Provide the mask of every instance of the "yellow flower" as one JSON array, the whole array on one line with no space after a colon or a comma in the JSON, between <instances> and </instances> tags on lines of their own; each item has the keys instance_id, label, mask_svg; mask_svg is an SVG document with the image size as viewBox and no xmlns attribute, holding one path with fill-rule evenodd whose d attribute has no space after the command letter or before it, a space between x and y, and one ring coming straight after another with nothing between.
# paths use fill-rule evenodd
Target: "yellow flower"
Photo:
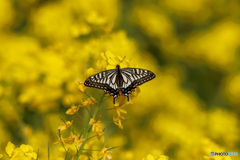
<instances>
[{"instance_id":1,"label":"yellow flower","mask_svg":"<svg viewBox=\"0 0 240 160\"><path fill-rule=\"evenodd\" d=\"M80 106L77 106L73 105L72 107L71 105L71 109L70 107L66 112L66 114L73 115L74 114L79 110Z\"/></svg>"},{"instance_id":2,"label":"yellow flower","mask_svg":"<svg viewBox=\"0 0 240 160\"><path fill-rule=\"evenodd\" d=\"M76 138L74 141L74 142L78 149L80 148L82 144L86 139L82 139L80 136L80 138Z\"/></svg>"},{"instance_id":3,"label":"yellow flower","mask_svg":"<svg viewBox=\"0 0 240 160\"><path fill-rule=\"evenodd\" d=\"M160 157L156 160L168 160L169 158L167 156L161 155L157 157Z\"/></svg>"},{"instance_id":4,"label":"yellow flower","mask_svg":"<svg viewBox=\"0 0 240 160\"><path fill-rule=\"evenodd\" d=\"M148 154L146 158L142 159L145 160L168 160L168 157L163 155L158 155Z\"/></svg>"},{"instance_id":5,"label":"yellow flower","mask_svg":"<svg viewBox=\"0 0 240 160\"><path fill-rule=\"evenodd\" d=\"M0 154L0 158L4 157L3 156L3 154Z\"/></svg>"},{"instance_id":6,"label":"yellow flower","mask_svg":"<svg viewBox=\"0 0 240 160\"><path fill-rule=\"evenodd\" d=\"M126 59L125 61L125 56L114 56L116 55L111 52L112 51L108 51L104 53L101 53L101 55L103 59L104 62L105 60L106 64L107 62L106 69L111 69L116 68L116 65L120 65L122 68L129 67L127 64L128 64L127 61Z\"/></svg>"},{"instance_id":7,"label":"yellow flower","mask_svg":"<svg viewBox=\"0 0 240 160\"><path fill-rule=\"evenodd\" d=\"M156 37L160 39L170 39L173 34L173 25L170 20L165 14L158 11L157 12L146 7L136 7L133 12L135 19L135 23L141 27L149 36ZM147 19L143 18L147 15L148 18ZM149 23L151 27L150 29L149 27Z\"/></svg>"},{"instance_id":8,"label":"yellow flower","mask_svg":"<svg viewBox=\"0 0 240 160\"><path fill-rule=\"evenodd\" d=\"M24 153L27 157L35 159L37 159L37 155L34 151L33 147L29 145L22 144L20 147L20 148Z\"/></svg>"},{"instance_id":9,"label":"yellow flower","mask_svg":"<svg viewBox=\"0 0 240 160\"><path fill-rule=\"evenodd\" d=\"M148 154L146 158L146 159L143 160L155 160L154 156L150 154Z\"/></svg>"},{"instance_id":10,"label":"yellow flower","mask_svg":"<svg viewBox=\"0 0 240 160\"><path fill-rule=\"evenodd\" d=\"M58 141L53 144L55 144L62 143L65 147L66 143L65 142L66 138L63 138L62 135L59 137L58 136Z\"/></svg>"},{"instance_id":11,"label":"yellow flower","mask_svg":"<svg viewBox=\"0 0 240 160\"><path fill-rule=\"evenodd\" d=\"M15 145L13 143L9 142L8 143L5 149L7 154L8 154L9 157L12 157L13 153L14 155Z\"/></svg>"},{"instance_id":12,"label":"yellow flower","mask_svg":"<svg viewBox=\"0 0 240 160\"><path fill-rule=\"evenodd\" d=\"M14 14L15 13L13 7L11 3L13 2L6 0L2 0L0 3L0 11L1 9L0 16L0 27L2 30L2 27L8 26L13 23L10 22L13 20ZM8 13L8 16L4 16L6 15L3 13Z\"/></svg>"},{"instance_id":13,"label":"yellow flower","mask_svg":"<svg viewBox=\"0 0 240 160\"><path fill-rule=\"evenodd\" d=\"M104 142L104 133L101 129L98 133L97 131L97 137L103 144Z\"/></svg>"},{"instance_id":14,"label":"yellow flower","mask_svg":"<svg viewBox=\"0 0 240 160\"><path fill-rule=\"evenodd\" d=\"M69 137L65 138L63 138L64 140L64 142L71 144L77 139L81 136L79 135L75 135L72 131L71 134Z\"/></svg>"},{"instance_id":15,"label":"yellow flower","mask_svg":"<svg viewBox=\"0 0 240 160\"><path fill-rule=\"evenodd\" d=\"M123 129L122 122L123 119L124 121L125 117L120 116L115 118L113 117L114 124L115 123L119 128Z\"/></svg>"},{"instance_id":16,"label":"yellow flower","mask_svg":"<svg viewBox=\"0 0 240 160\"><path fill-rule=\"evenodd\" d=\"M23 144L20 146L20 150L21 148L23 152L33 152L33 150L34 150L32 146Z\"/></svg>"},{"instance_id":17,"label":"yellow flower","mask_svg":"<svg viewBox=\"0 0 240 160\"><path fill-rule=\"evenodd\" d=\"M89 25L85 23L82 23L78 24L73 24L70 29L70 33L71 33L73 37L78 37L82 35L86 35L90 33L91 31L91 29Z\"/></svg>"},{"instance_id":18,"label":"yellow flower","mask_svg":"<svg viewBox=\"0 0 240 160\"><path fill-rule=\"evenodd\" d=\"M98 25L102 25L106 23L107 21L104 17L100 16L100 14L96 12L90 12L88 16L87 15L86 20L89 24Z\"/></svg>"},{"instance_id":19,"label":"yellow flower","mask_svg":"<svg viewBox=\"0 0 240 160\"><path fill-rule=\"evenodd\" d=\"M86 100L81 100L82 106L82 107L87 108L90 106L95 105L97 102L95 98L91 97Z\"/></svg>"},{"instance_id":20,"label":"yellow flower","mask_svg":"<svg viewBox=\"0 0 240 160\"><path fill-rule=\"evenodd\" d=\"M110 153L112 151L109 151L109 148L105 148L105 146L102 150L102 156L103 154L102 159L104 160L108 159L112 159L112 157Z\"/></svg>"},{"instance_id":21,"label":"yellow flower","mask_svg":"<svg viewBox=\"0 0 240 160\"><path fill-rule=\"evenodd\" d=\"M30 159L37 159L37 153L35 152L34 151L33 147L29 145L22 144L19 148L15 148L15 145L10 142L9 141L6 147L6 152L9 156L11 159L12 160Z\"/></svg>"},{"instance_id":22,"label":"yellow flower","mask_svg":"<svg viewBox=\"0 0 240 160\"><path fill-rule=\"evenodd\" d=\"M11 160L18 160L27 159L27 158L24 153L20 148L16 148L12 157L11 156Z\"/></svg>"},{"instance_id":23,"label":"yellow flower","mask_svg":"<svg viewBox=\"0 0 240 160\"><path fill-rule=\"evenodd\" d=\"M77 146L78 150L81 146L84 140L85 142L85 139L82 139L80 136L80 135L81 134L77 135L72 132L71 131L71 135L69 137L65 138L60 138L62 139L57 142L57 143L61 142L62 144L62 142L71 144L73 143Z\"/></svg>"},{"instance_id":24,"label":"yellow flower","mask_svg":"<svg viewBox=\"0 0 240 160\"><path fill-rule=\"evenodd\" d=\"M127 111L121 108L121 104L120 106L118 101L115 105L114 103L114 108L116 111L118 116L122 115L120 114L122 113L127 114Z\"/></svg>"},{"instance_id":25,"label":"yellow flower","mask_svg":"<svg viewBox=\"0 0 240 160\"><path fill-rule=\"evenodd\" d=\"M106 69L106 67L108 63L107 64L107 60L103 59L104 60L98 60L96 64L97 68L101 71L107 70ZM104 54L103 52L102 54Z\"/></svg>"},{"instance_id":26,"label":"yellow flower","mask_svg":"<svg viewBox=\"0 0 240 160\"><path fill-rule=\"evenodd\" d=\"M92 125L92 131L96 131L98 133L102 131L100 127L100 122L102 121L97 120L99 121L95 121L94 118L91 118L89 124Z\"/></svg>"},{"instance_id":27,"label":"yellow flower","mask_svg":"<svg viewBox=\"0 0 240 160\"><path fill-rule=\"evenodd\" d=\"M83 93L85 93L85 92L87 88L84 84L85 83L81 83L78 85L78 89Z\"/></svg>"},{"instance_id":28,"label":"yellow flower","mask_svg":"<svg viewBox=\"0 0 240 160\"><path fill-rule=\"evenodd\" d=\"M63 130L65 130L71 126L73 122L73 119L70 123L70 121L68 121L62 125L58 127L58 129Z\"/></svg>"},{"instance_id":29,"label":"yellow flower","mask_svg":"<svg viewBox=\"0 0 240 160\"><path fill-rule=\"evenodd\" d=\"M85 76L86 74L86 77L92 76L94 73L94 69L92 68L88 68L90 69L87 69Z\"/></svg>"},{"instance_id":30,"label":"yellow flower","mask_svg":"<svg viewBox=\"0 0 240 160\"><path fill-rule=\"evenodd\" d=\"M94 118L91 118L89 124L92 125L96 122L95 121Z\"/></svg>"},{"instance_id":31,"label":"yellow flower","mask_svg":"<svg viewBox=\"0 0 240 160\"><path fill-rule=\"evenodd\" d=\"M217 67L218 69L227 70L233 66L233 64L237 63L236 58L236 52L238 48L239 44L239 40L238 38L240 34L239 29L240 28L238 24L238 23L231 21L225 20L227 21L221 21L213 26L208 30L203 32L199 32L198 35L195 35L189 38L183 48L185 48L188 50L184 51L186 53L186 57L193 56L193 58L201 59L205 61L209 65L213 67Z\"/></svg>"}]
</instances>

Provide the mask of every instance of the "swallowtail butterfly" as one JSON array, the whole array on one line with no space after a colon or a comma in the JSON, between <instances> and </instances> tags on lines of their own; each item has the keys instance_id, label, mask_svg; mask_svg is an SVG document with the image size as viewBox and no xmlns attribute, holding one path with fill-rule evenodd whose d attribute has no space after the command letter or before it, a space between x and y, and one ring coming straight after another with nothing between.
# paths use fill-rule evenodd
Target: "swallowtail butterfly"
<instances>
[{"instance_id":1,"label":"swallowtail butterfly","mask_svg":"<svg viewBox=\"0 0 240 160\"><path fill-rule=\"evenodd\" d=\"M155 78L155 74L152 72L144 69L134 68L126 68L120 69L120 68L119 64L118 66L117 64L116 69L108 70L98 73L87 78L85 82L84 83L85 86L92 87L105 90L106 92L112 96L113 96L113 102L115 105L115 99L121 95L122 95L126 96L128 101L129 101L129 94L134 91L136 87L146 82Z\"/></svg>"}]
</instances>

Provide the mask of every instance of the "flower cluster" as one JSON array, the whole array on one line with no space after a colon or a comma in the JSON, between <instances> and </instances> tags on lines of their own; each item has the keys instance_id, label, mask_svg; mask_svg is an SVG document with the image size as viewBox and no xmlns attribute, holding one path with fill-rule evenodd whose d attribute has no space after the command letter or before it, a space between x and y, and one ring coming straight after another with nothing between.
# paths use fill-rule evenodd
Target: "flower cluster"
<instances>
[{"instance_id":1,"label":"flower cluster","mask_svg":"<svg viewBox=\"0 0 240 160\"><path fill-rule=\"evenodd\" d=\"M166 156L162 155L157 155L149 154L146 156L147 157L142 160L168 160L170 159Z\"/></svg>"},{"instance_id":2,"label":"flower cluster","mask_svg":"<svg viewBox=\"0 0 240 160\"><path fill-rule=\"evenodd\" d=\"M10 142L9 141L5 149L8 156L10 160L24 160L22 159L29 160L36 160L38 155L37 154L34 150L32 146L23 144L18 148L16 148L14 144ZM4 157L3 156L1 153L0 158Z\"/></svg>"}]
</instances>

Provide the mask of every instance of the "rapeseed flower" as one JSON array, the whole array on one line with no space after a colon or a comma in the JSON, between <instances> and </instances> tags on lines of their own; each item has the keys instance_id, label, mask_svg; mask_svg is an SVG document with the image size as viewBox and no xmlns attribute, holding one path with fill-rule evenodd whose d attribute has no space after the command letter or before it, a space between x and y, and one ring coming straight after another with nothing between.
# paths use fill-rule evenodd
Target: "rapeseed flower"
<instances>
[{"instance_id":1,"label":"rapeseed flower","mask_svg":"<svg viewBox=\"0 0 240 160\"><path fill-rule=\"evenodd\" d=\"M77 147L78 150L81 146L84 140L85 142L85 139L80 139L82 138L78 139L74 139L76 140L74 142Z\"/></svg>"},{"instance_id":2,"label":"rapeseed flower","mask_svg":"<svg viewBox=\"0 0 240 160\"><path fill-rule=\"evenodd\" d=\"M126 117L120 116L116 117L113 117L113 121L115 125L116 124L119 128L123 129L122 120L126 119L124 118Z\"/></svg>"},{"instance_id":3,"label":"rapeseed flower","mask_svg":"<svg viewBox=\"0 0 240 160\"><path fill-rule=\"evenodd\" d=\"M62 135L58 136L58 141L55 142L54 144L62 143L63 145L66 146L65 140L66 140L66 138L63 138ZM68 140L68 139L67 139Z\"/></svg>"},{"instance_id":4,"label":"rapeseed flower","mask_svg":"<svg viewBox=\"0 0 240 160\"><path fill-rule=\"evenodd\" d=\"M61 130L65 130L71 126L73 122L73 120L71 121L67 121L62 124L64 125L59 126L58 129Z\"/></svg>"},{"instance_id":5,"label":"rapeseed flower","mask_svg":"<svg viewBox=\"0 0 240 160\"><path fill-rule=\"evenodd\" d=\"M103 53L101 53L101 56L103 60L98 61L98 65L99 69L109 70L110 69L115 69L117 65L119 65L123 68L125 68L129 67L130 63L129 65L129 60L127 60L125 56L117 56L113 53L111 51L107 51Z\"/></svg>"},{"instance_id":6,"label":"rapeseed flower","mask_svg":"<svg viewBox=\"0 0 240 160\"><path fill-rule=\"evenodd\" d=\"M66 112L66 114L73 115L74 114L79 110L80 106L81 105L76 106L74 105L70 107Z\"/></svg>"},{"instance_id":7,"label":"rapeseed flower","mask_svg":"<svg viewBox=\"0 0 240 160\"><path fill-rule=\"evenodd\" d=\"M69 137L63 138L61 139L64 139L60 141L57 143L62 143L66 144L66 143L70 144L74 144L77 148L78 150L80 148L83 142L84 141L86 140L82 138L80 134L77 135L72 132L71 131L71 135Z\"/></svg>"},{"instance_id":8,"label":"rapeseed flower","mask_svg":"<svg viewBox=\"0 0 240 160\"><path fill-rule=\"evenodd\" d=\"M13 143L9 142L8 143L5 149L7 154L8 154L9 157L12 157L14 153L15 147L15 145Z\"/></svg>"},{"instance_id":9,"label":"rapeseed flower","mask_svg":"<svg viewBox=\"0 0 240 160\"><path fill-rule=\"evenodd\" d=\"M108 149L112 149L110 148L106 148L104 147L101 152L102 154L102 158L103 160L112 159L112 157L110 153L112 152Z\"/></svg>"},{"instance_id":10,"label":"rapeseed flower","mask_svg":"<svg viewBox=\"0 0 240 160\"><path fill-rule=\"evenodd\" d=\"M187 53L189 56L193 56L199 59L200 58L204 59L204 61L214 67L217 67L218 69L227 70L228 67L236 63L235 60L236 54L236 50L239 44L238 40L237 39L238 35L240 35L240 25L230 21L222 21L224 22L220 22L214 26L206 34L205 32L196 36L194 36L187 41L186 44ZM216 63L216 59L217 57L218 61ZM196 54L191 54L194 53Z\"/></svg>"},{"instance_id":11,"label":"rapeseed flower","mask_svg":"<svg viewBox=\"0 0 240 160\"><path fill-rule=\"evenodd\" d=\"M102 132L102 130L100 126L100 122L102 121L97 120L97 121L93 118L91 118L89 122L89 125L92 125L92 131L98 132L96 133Z\"/></svg>"},{"instance_id":12,"label":"rapeseed flower","mask_svg":"<svg viewBox=\"0 0 240 160\"><path fill-rule=\"evenodd\" d=\"M88 108L90 106L92 106L96 104L97 102L95 98L91 97L86 100L81 100L81 105L82 103L81 107Z\"/></svg>"},{"instance_id":13,"label":"rapeseed flower","mask_svg":"<svg viewBox=\"0 0 240 160\"><path fill-rule=\"evenodd\" d=\"M98 140L99 140L103 143L104 143L104 139L105 141L104 136L104 132L101 130L100 129L98 133L97 131L97 136Z\"/></svg>"},{"instance_id":14,"label":"rapeseed flower","mask_svg":"<svg viewBox=\"0 0 240 160\"><path fill-rule=\"evenodd\" d=\"M88 68L85 74L86 76L87 77L88 77L94 74L94 69L92 68Z\"/></svg>"},{"instance_id":15,"label":"rapeseed flower","mask_svg":"<svg viewBox=\"0 0 240 160\"><path fill-rule=\"evenodd\" d=\"M19 148L16 148L14 144L10 142L9 141L5 149L7 154L8 154L9 157L13 160L18 160L22 159L35 160L37 159L37 153L35 152L34 151L33 147L29 145L22 144Z\"/></svg>"},{"instance_id":16,"label":"rapeseed flower","mask_svg":"<svg viewBox=\"0 0 240 160\"><path fill-rule=\"evenodd\" d=\"M166 156L162 155L158 155L148 154L146 158L143 158L143 160L167 160L170 159Z\"/></svg>"},{"instance_id":17,"label":"rapeseed flower","mask_svg":"<svg viewBox=\"0 0 240 160\"><path fill-rule=\"evenodd\" d=\"M84 84L85 83L81 83L78 85L78 89L83 93L85 93L85 92L87 88Z\"/></svg>"},{"instance_id":18,"label":"rapeseed flower","mask_svg":"<svg viewBox=\"0 0 240 160\"><path fill-rule=\"evenodd\" d=\"M123 107L118 104L120 103L116 103L114 104L114 108L116 111L118 116L122 115L120 114L122 113L127 114L127 111L121 108Z\"/></svg>"}]
</instances>

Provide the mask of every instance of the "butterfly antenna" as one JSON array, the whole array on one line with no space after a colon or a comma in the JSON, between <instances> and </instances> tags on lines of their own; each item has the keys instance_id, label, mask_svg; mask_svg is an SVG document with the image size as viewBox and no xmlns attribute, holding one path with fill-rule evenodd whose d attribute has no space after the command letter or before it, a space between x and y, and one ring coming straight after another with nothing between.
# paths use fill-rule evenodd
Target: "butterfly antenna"
<instances>
[{"instance_id":1,"label":"butterfly antenna","mask_svg":"<svg viewBox=\"0 0 240 160\"><path fill-rule=\"evenodd\" d=\"M120 62L121 64L123 61L126 57L125 55Z\"/></svg>"}]
</instances>

